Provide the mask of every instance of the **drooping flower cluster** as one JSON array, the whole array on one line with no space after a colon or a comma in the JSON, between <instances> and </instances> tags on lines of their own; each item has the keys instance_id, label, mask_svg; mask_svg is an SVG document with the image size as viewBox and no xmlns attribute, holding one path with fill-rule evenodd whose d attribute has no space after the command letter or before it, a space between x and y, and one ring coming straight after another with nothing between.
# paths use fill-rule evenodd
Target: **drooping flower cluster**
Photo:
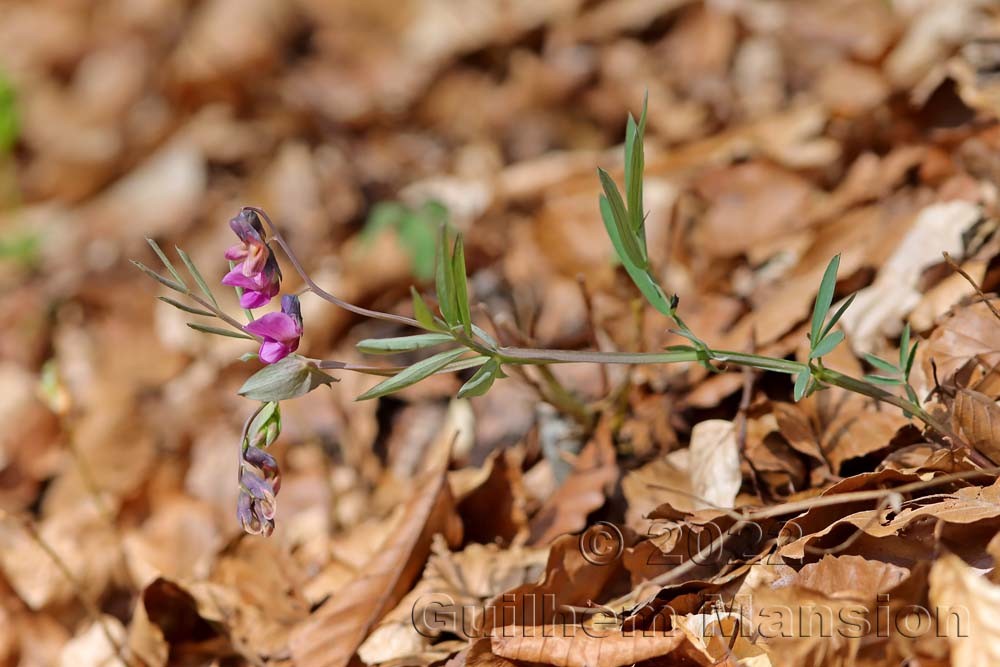
<instances>
[{"instance_id":1,"label":"drooping flower cluster","mask_svg":"<svg viewBox=\"0 0 1000 667\"><path fill-rule=\"evenodd\" d=\"M281 428L279 403L269 402L264 405L252 421L241 444L241 455L237 517L246 533L269 536L274 531L274 518L276 510L276 496L280 488L280 472L275 458L264 450L277 438Z\"/></svg>"},{"instance_id":2,"label":"drooping flower cluster","mask_svg":"<svg viewBox=\"0 0 1000 667\"><path fill-rule=\"evenodd\" d=\"M281 272L273 251L265 241L263 229L257 214L250 209L243 209L237 216L230 220L230 226L241 242L229 248L225 254L226 259L239 262L222 280L222 284L239 288L244 291L239 300L242 308L253 309L267 305L280 290Z\"/></svg>"},{"instance_id":3,"label":"drooping flower cluster","mask_svg":"<svg viewBox=\"0 0 1000 667\"><path fill-rule=\"evenodd\" d=\"M235 217L230 220L230 225L240 242L225 251L225 258L233 262L238 262L222 280L222 284L241 288L240 305L246 309L255 309L265 306L279 293L282 275L273 250L266 241L263 227L255 210L245 208ZM267 314L247 325L245 330L263 339L259 352L259 359L268 365L281 360L296 350L303 331L301 311L297 297L285 295L281 301L281 312Z\"/></svg>"}]
</instances>

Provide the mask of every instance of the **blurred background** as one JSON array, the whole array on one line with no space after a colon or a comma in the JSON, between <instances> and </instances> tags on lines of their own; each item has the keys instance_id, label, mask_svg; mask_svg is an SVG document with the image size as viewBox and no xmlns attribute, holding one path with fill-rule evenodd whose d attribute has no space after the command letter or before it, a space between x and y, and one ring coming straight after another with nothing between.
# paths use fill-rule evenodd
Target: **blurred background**
<instances>
[{"instance_id":1,"label":"blurred background","mask_svg":"<svg viewBox=\"0 0 1000 667\"><path fill-rule=\"evenodd\" d=\"M537 345L652 350L670 342L664 321L635 314L633 290L616 268L597 213L598 164L618 174L626 117L649 99L646 202L651 254L694 329L713 342L744 348L753 329L761 352L792 355L827 258L844 251L841 272L854 288L871 284L925 205L957 199L993 210L1000 165L1000 11L988 0L24 0L0 0L0 510L0 665L99 665L106 629L93 625L94 609L152 665L192 644L190 664L281 659L287 628L344 581L368 558L383 520L406 496L423 453L446 424L466 426L453 467L476 469L500 449L521 447L528 489L514 524L483 528L484 539L506 544L526 529L540 545L557 533L530 521L564 478L559 457L546 457L543 444L573 431L565 418L540 407L530 386L512 379L471 404L449 402L461 380L442 375L381 403L352 401L376 380L344 373L339 384L286 404L278 453L284 472L275 537L240 541L235 514L238 430L254 406L234 393L257 365L237 361L250 345L189 330L190 317L154 299L165 292L129 265L130 257L157 266L144 237L187 250L213 286L228 269L221 253L234 241L226 222L248 203L268 210L320 286L360 305L408 314L408 286L427 287L437 230L445 222L466 234L474 298ZM743 380L737 373L706 380L697 369L642 368L632 376L634 409L619 424L628 455L640 461L675 447L694 415L733 412ZM303 353L360 363L352 344L361 338L402 333L388 325L366 322L305 295ZM225 595L226 643L198 625L179 630L162 619L192 618L177 582L209 582ZM982 280L993 256L975 255L978 218L956 222L926 243L931 257L971 248L968 270ZM855 350L880 351L900 312L853 324ZM971 288L959 279L942 298L906 306L919 331ZM560 368L560 378L585 397L602 397L608 380L598 368ZM579 531L594 506L585 505L557 527ZM71 578L48 556L32 530L66 560ZM219 285L219 299L238 316L234 295ZM286 292L302 284L285 263Z\"/></svg>"}]
</instances>

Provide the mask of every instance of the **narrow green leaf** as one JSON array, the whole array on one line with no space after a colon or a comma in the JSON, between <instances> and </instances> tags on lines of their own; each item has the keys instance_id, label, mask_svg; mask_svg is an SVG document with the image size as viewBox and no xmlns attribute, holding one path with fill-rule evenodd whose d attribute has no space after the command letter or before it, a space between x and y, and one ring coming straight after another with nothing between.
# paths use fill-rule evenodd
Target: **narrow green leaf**
<instances>
[{"instance_id":1,"label":"narrow green leaf","mask_svg":"<svg viewBox=\"0 0 1000 667\"><path fill-rule=\"evenodd\" d=\"M301 396L320 386L328 385L339 380L326 374L297 355L293 355L265 367L250 377L238 391L240 395L253 400L266 401L279 401Z\"/></svg>"},{"instance_id":2,"label":"narrow green leaf","mask_svg":"<svg viewBox=\"0 0 1000 667\"><path fill-rule=\"evenodd\" d=\"M483 356L476 356L458 360L450 363L434 372L439 374L464 370L481 366L491 358ZM499 377L507 377L501 374Z\"/></svg>"},{"instance_id":3,"label":"narrow green leaf","mask_svg":"<svg viewBox=\"0 0 1000 667\"><path fill-rule=\"evenodd\" d=\"M674 317L674 312L669 299L647 270L639 268L629 259L624 250L619 231L613 220L613 215L606 199L603 195L600 199L602 217L607 233L618 256L633 282L649 303L660 312L669 317Z\"/></svg>"},{"instance_id":4,"label":"narrow green leaf","mask_svg":"<svg viewBox=\"0 0 1000 667\"><path fill-rule=\"evenodd\" d=\"M208 317L215 317L215 314L206 310L184 304L169 297L161 296L157 296L158 299L180 310L196 315Z\"/></svg>"},{"instance_id":5,"label":"narrow green leaf","mask_svg":"<svg viewBox=\"0 0 1000 667\"><path fill-rule=\"evenodd\" d=\"M908 380L915 359L915 355L920 340L915 340L910 348L905 366L903 376Z\"/></svg>"},{"instance_id":6,"label":"narrow green leaf","mask_svg":"<svg viewBox=\"0 0 1000 667\"><path fill-rule=\"evenodd\" d=\"M811 376L809 369L803 369L797 376L794 384L793 395L795 402L799 401L805 396Z\"/></svg>"},{"instance_id":7,"label":"narrow green leaf","mask_svg":"<svg viewBox=\"0 0 1000 667\"><path fill-rule=\"evenodd\" d=\"M454 275L452 270L448 247L447 232L446 228L442 227L439 240L436 273L436 288L440 311L445 321L450 325L458 324L458 316L455 299Z\"/></svg>"},{"instance_id":8,"label":"narrow green leaf","mask_svg":"<svg viewBox=\"0 0 1000 667\"><path fill-rule=\"evenodd\" d=\"M190 322L186 326L201 332L228 337L243 339L254 340L251 336L234 330L218 328Z\"/></svg>"},{"instance_id":9,"label":"narrow green leaf","mask_svg":"<svg viewBox=\"0 0 1000 667\"><path fill-rule=\"evenodd\" d=\"M831 333L821 340L819 344L814 347L810 353L809 358L814 359L824 356L832 351L838 344L844 340L845 336L842 331L836 331Z\"/></svg>"},{"instance_id":10,"label":"narrow green leaf","mask_svg":"<svg viewBox=\"0 0 1000 667\"><path fill-rule=\"evenodd\" d=\"M899 368L904 370L907 366L907 352L909 351L910 343L910 337L911 333L908 321L904 326L903 330L901 334L899 354Z\"/></svg>"},{"instance_id":11,"label":"narrow green leaf","mask_svg":"<svg viewBox=\"0 0 1000 667\"><path fill-rule=\"evenodd\" d=\"M902 380L895 377L890 377L873 374L864 375L864 380L877 384L894 386L902 384Z\"/></svg>"},{"instance_id":12,"label":"narrow green leaf","mask_svg":"<svg viewBox=\"0 0 1000 667\"><path fill-rule=\"evenodd\" d=\"M412 285L410 289L413 303L414 316L421 326L430 331L439 331L440 329L430 309L417 290Z\"/></svg>"},{"instance_id":13,"label":"narrow green leaf","mask_svg":"<svg viewBox=\"0 0 1000 667\"><path fill-rule=\"evenodd\" d=\"M889 374L896 375L900 373L900 369L891 364L891 363L871 354L865 354L864 357L871 365Z\"/></svg>"},{"instance_id":14,"label":"narrow green leaf","mask_svg":"<svg viewBox=\"0 0 1000 667\"><path fill-rule=\"evenodd\" d=\"M458 348L440 353L416 363L388 379L380 383L368 391L359 396L356 400L360 401L380 397L407 387L427 377L450 363L466 352L467 348Z\"/></svg>"},{"instance_id":15,"label":"narrow green leaf","mask_svg":"<svg viewBox=\"0 0 1000 667\"><path fill-rule=\"evenodd\" d=\"M182 293L186 293L186 288L182 285L175 282L159 274L140 262L134 260L130 260L133 265L158 282L171 289Z\"/></svg>"},{"instance_id":16,"label":"narrow green leaf","mask_svg":"<svg viewBox=\"0 0 1000 667\"><path fill-rule=\"evenodd\" d=\"M647 100L644 100L643 109L638 124L629 113L626 132L625 155L625 186L630 224L645 248L645 242L643 228L644 220L643 197L644 153L643 139L646 121Z\"/></svg>"},{"instance_id":17,"label":"narrow green leaf","mask_svg":"<svg viewBox=\"0 0 1000 667\"><path fill-rule=\"evenodd\" d=\"M371 354L389 354L412 351L437 345L455 340L449 335L441 333L428 333L408 336L378 339L366 339L359 342L356 346L360 351Z\"/></svg>"},{"instance_id":18,"label":"narrow green leaf","mask_svg":"<svg viewBox=\"0 0 1000 667\"><path fill-rule=\"evenodd\" d=\"M146 241L157 255L163 264L178 283L179 284L186 289L187 285L180 274L175 268L169 259L155 241L147 236Z\"/></svg>"},{"instance_id":19,"label":"narrow green leaf","mask_svg":"<svg viewBox=\"0 0 1000 667\"><path fill-rule=\"evenodd\" d=\"M836 285L836 280L840 259L839 253L831 259L824 273L815 302L812 316L810 336L810 343L813 348L820 342L823 325L832 302Z\"/></svg>"},{"instance_id":20,"label":"narrow green leaf","mask_svg":"<svg viewBox=\"0 0 1000 667\"><path fill-rule=\"evenodd\" d=\"M468 293L465 257L461 233L456 236L453 250L451 267L455 289L455 298L458 316L467 337L472 337L472 330L471 311Z\"/></svg>"},{"instance_id":21,"label":"narrow green leaf","mask_svg":"<svg viewBox=\"0 0 1000 667\"><path fill-rule=\"evenodd\" d=\"M491 358L462 386L457 394L458 398L463 398L483 395L489 390L497 378L500 370L500 365L496 358Z\"/></svg>"},{"instance_id":22,"label":"narrow green leaf","mask_svg":"<svg viewBox=\"0 0 1000 667\"><path fill-rule=\"evenodd\" d=\"M853 302L858 293L853 294L847 299L830 319L820 334L820 338L825 338L827 334L837 323Z\"/></svg>"},{"instance_id":23,"label":"narrow green leaf","mask_svg":"<svg viewBox=\"0 0 1000 667\"><path fill-rule=\"evenodd\" d=\"M473 324L472 327L472 332L490 347L498 347L498 342L491 335L477 325Z\"/></svg>"},{"instance_id":24,"label":"narrow green leaf","mask_svg":"<svg viewBox=\"0 0 1000 667\"><path fill-rule=\"evenodd\" d=\"M648 261L637 240L636 234L629 224L629 218L620 194L616 185L607 172L602 169L598 169L599 176L604 190L603 200L607 202L615 226L618 230L621 244L625 251L625 256L637 267L645 270L648 266Z\"/></svg>"},{"instance_id":25,"label":"narrow green leaf","mask_svg":"<svg viewBox=\"0 0 1000 667\"><path fill-rule=\"evenodd\" d=\"M175 246L176 251L182 260L198 286L213 305L217 308L219 307L214 295L194 263L185 251L179 247Z\"/></svg>"},{"instance_id":26,"label":"narrow green leaf","mask_svg":"<svg viewBox=\"0 0 1000 667\"><path fill-rule=\"evenodd\" d=\"M918 406L920 405L920 401L915 391L911 385L907 383L903 385L908 398L912 403Z\"/></svg>"}]
</instances>

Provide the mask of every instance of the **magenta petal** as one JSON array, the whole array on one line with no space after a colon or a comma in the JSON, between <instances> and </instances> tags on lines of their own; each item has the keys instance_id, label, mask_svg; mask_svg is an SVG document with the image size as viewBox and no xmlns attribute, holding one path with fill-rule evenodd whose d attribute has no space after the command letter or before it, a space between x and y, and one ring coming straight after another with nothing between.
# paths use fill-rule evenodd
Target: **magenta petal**
<instances>
[{"instance_id":1,"label":"magenta petal","mask_svg":"<svg viewBox=\"0 0 1000 667\"><path fill-rule=\"evenodd\" d=\"M227 260L234 261L241 261L245 259L247 255L246 245L240 244L232 246L226 250L224 255Z\"/></svg>"},{"instance_id":2,"label":"magenta petal","mask_svg":"<svg viewBox=\"0 0 1000 667\"><path fill-rule=\"evenodd\" d=\"M243 274L241 265L238 265L223 277L221 283L225 285L247 289L259 289L258 283Z\"/></svg>"},{"instance_id":3,"label":"magenta petal","mask_svg":"<svg viewBox=\"0 0 1000 667\"><path fill-rule=\"evenodd\" d=\"M290 351L287 345L283 343L275 341L267 341L261 344L259 352L259 357L262 362L269 364L275 363L288 355Z\"/></svg>"},{"instance_id":4,"label":"magenta petal","mask_svg":"<svg viewBox=\"0 0 1000 667\"><path fill-rule=\"evenodd\" d=\"M247 325L246 329L252 333L267 338L287 343L298 338L301 334L291 317L283 313L277 312L266 314Z\"/></svg>"},{"instance_id":5,"label":"magenta petal","mask_svg":"<svg viewBox=\"0 0 1000 667\"><path fill-rule=\"evenodd\" d=\"M268 304L272 297L265 293L253 290L247 290L240 298L240 304L243 309L254 309L262 307Z\"/></svg>"}]
</instances>

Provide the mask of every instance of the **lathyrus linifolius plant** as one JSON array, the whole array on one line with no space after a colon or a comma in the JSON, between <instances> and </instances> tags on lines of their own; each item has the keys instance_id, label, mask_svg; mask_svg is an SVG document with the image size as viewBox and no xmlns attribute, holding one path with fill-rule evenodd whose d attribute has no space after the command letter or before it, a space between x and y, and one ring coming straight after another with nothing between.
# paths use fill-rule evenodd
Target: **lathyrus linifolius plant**
<instances>
[{"instance_id":1,"label":"lathyrus linifolius plant","mask_svg":"<svg viewBox=\"0 0 1000 667\"><path fill-rule=\"evenodd\" d=\"M158 298L187 313L219 321L224 327L194 321L188 325L201 332L246 339L258 347L241 358L245 361L255 359L265 366L246 380L238 393L260 404L247 420L240 439L238 520L247 532L268 535L273 529L280 475L276 461L266 450L280 432L280 403L336 381L325 370L350 371L389 376L357 398L362 401L391 394L435 374L475 369L457 392L459 397L481 396L506 375L505 369L538 365L545 381L536 385L543 398L579 421L584 429L592 425L595 407L582 402L570 389L564 388L546 368L549 364L584 362L588 363L629 364L696 362L716 371L730 364L790 375L794 400L833 385L898 407L956 445L963 445L959 438L922 408L908 380L916 346L905 328L898 365L870 355L867 359L878 372L859 380L824 367L823 358L845 339L836 326L853 299L832 312L840 256L832 258L821 280L811 320L808 359L803 362L711 348L689 329L678 314L679 299L663 290L656 277L646 243L642 185L644 165L643 146L646 108L637 121L629 115L625 144L624 197L607 171L597 171L602 189L598 202L604 225L620 263L645 299L674 324L671 330L687 339L688 343L653 352L635 353L522 348L501 344L473 320L462 237L440 227L434 271L436 309L411 287L413 317L367 309L342 300L317 286L269 216L257 207L245 207L229 223L239 242L223 253L230 266L220 283L234 287L244 312L243 322L223 310L191 258L180 247L176 250L196 288L192 288L155 241L148 241L169 274L161 274L136 261L137 266L160 283L187 298L187 303L164 295ZM418 331L410 335L360 341L358 349L373 356L444 348L407 367L392 369L309 358L296 353L305 330L297 295L283 295L278 310L257 317L254 312L269 305L281 293L282 274L274 247L280 248L309 291L331 304L362 316L383 320ZM982 457L968 448L968 458L985 466ZM901 396L877 385L901 388Z\"/></svg>"}]
</instances>

